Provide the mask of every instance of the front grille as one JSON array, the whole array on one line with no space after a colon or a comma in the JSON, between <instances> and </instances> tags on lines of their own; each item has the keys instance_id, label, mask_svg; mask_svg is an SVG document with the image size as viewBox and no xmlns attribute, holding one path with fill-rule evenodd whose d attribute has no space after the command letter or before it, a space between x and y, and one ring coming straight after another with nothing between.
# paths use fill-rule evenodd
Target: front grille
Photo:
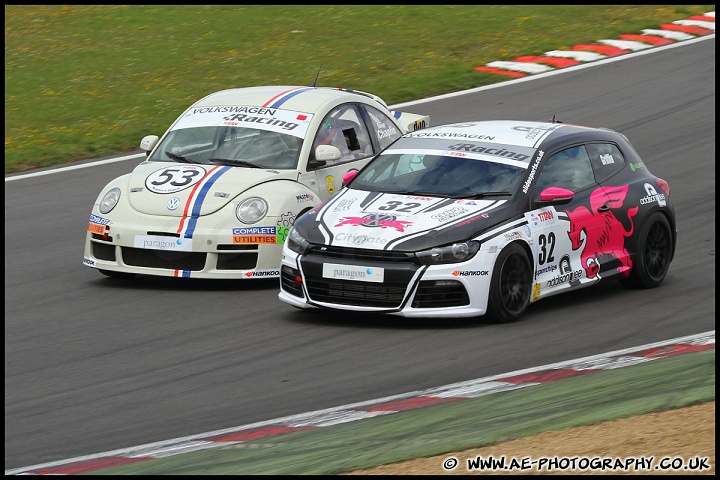
<instances>
[{"instance_id":1,"label":"front grille","mask_svg":"<svg viewBox=\"0 0 720 480\"><path fill-rule=\"evenodd\" d=\"M310 298L316 301L358 306L369 306L383 308L398 308L402 303L405 287L389 287L368 283L349 281L322 281L313 279L305 281Z\"/></svg>"},{"instance_id":2,"label":"front grille","mask_svg":"<svg viewBox=\"0 0 720 480\"><path fill-rule=\"evenodd\" d=\"M128 265L140 267L172 269L182 270L197 271L203 270L206 260L206 254L197 252L173 252L158 250L141 249L129 247L122 247L122 253L123 261Z\"/></svg>"},{"instance_id":3,"label":"front grille","mask_svg":"<svg viewBox=\"0 0 720 480\"><path fill-rule=\"evenodd\" d=\"M309 251L308 255L311 255L324 258L327 261L333 261L339 259L361 263L374 261L386 263L414 263L415 255L411 253L381 250L374 250L329 246L313 246Z\"/></svg>"},{"instance_id":4,"label":"front grille","mask_svg":"<svg viewBox=\"0 0 720 480\"><path fill-rule=\"evenodd\" d=\"M94 257L100 260L116 262L115 247L111 244L107 244L101 243L91 242Z\"/></svg>"},{"instance_id":5,"label":"front grille","mask_svg":"<svg viewBox=\"0 0 720 480\"><path fill-rule=\"evenodd\" d=\"M462 283L457 281L421 281L412 304L413 308L435 308L452 307L469 305L469 297L466 289Z\"/></svg>"},{"instance_id":6,"label":"front grille","mask_svg":"<svg viewBox=\"0 0 720 480\"><path fill-rule=\"evenodd\" d=\"M241 253L217 253L217 270L244 270L256 268L258 255L258 252L245 252Z\"/></svg>"},{"instance_id":7,"label":"front grille","mask_svg":"<svg viewBox=\"0 0 720 480\"><path fill-rule=\"evenodd\" d=\"M301 286L300 273L298 270L283 264L281 271L281 288L286 292L297 297L303 298L303 294Z\"/></svg>"},{"instance_id":8,"label":"front grille","mask_svg":"<svg viewBox=\"0 0 720 480\"><path fill-rule=\"evenodd\" d=\"M254 244L248 244L250 245L242 244L220 244L216 247L218 251L257 251L259 246L260 245Z\"/></svg>"},{"instance_id":9,"label":"front grille","mask_svg":"<svg viewBox=\"0 0 720 480\"><path fill-rule=\"evenodd\" d=\"M353 306L362 306L389 309L399 308L402 304L405 292L420 266L413 262L413 254L389 251L356 249L337 247L314 247L301 261L306 283L307 294L312 301L332 303ZM384 279L382 283L323 278L323 267L326 263L384 269Z\"/></svg>"}]
</instances>

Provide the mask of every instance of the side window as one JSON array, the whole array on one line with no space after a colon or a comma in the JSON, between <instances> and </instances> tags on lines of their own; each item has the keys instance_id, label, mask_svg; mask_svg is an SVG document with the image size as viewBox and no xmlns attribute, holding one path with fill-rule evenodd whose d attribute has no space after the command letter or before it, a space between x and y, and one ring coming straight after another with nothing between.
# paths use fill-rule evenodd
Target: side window
<instances>
[{"instance_id":1,"label":"side window","mask_svg":"<svg viewBox=\"0 0 720 480\"><path fill-rule=\"evenodd\" d=\"M586 146L595 174L595 180L599 183L604 181L622 169L625 164L625 159L617 146L613 144L605 143L598 143L596 144L587 144Z\"/></svg>"},{"instance_id":2,"label":"side window","mask_svg":"<svg viewBox=\"0 0 720 480\"><path fill-rule=\"evenodd\" d=\"M313 153L318 145L331 145L337 147L340 151L342 156L338 162L361 159L374 155L368 132L356 106L351 104L345 104L336 108L328 114L322 122L313 142Z\"/></svg>"},{"instance_id":3,"label":"side window","mask_svg":"<svg viewBox=\"0 0 720 480\"><path fill-rule=\"evenodd\" d=\"M381 149L385 149L389 145L402 136L402 132L400 132L391 119L379 110L370 106L366 106L366 109L370 117L372 125L371 124L372 133L377 139Z\"/></svg>"},{"instance_id":4,"label":"side window","mask_svg":"<svg viewBox=\"0 0 720 480\"><path fill-rule=\"evenodd\" d=\"M594 178L593 171L588 154L584 146L576 146L558 152L549 157L543 167L538 178L537 185L537 191L539 192L551 186L565 188L572 191L576 191L582 188L594 183Z\"/></svg>"}]
</instances>

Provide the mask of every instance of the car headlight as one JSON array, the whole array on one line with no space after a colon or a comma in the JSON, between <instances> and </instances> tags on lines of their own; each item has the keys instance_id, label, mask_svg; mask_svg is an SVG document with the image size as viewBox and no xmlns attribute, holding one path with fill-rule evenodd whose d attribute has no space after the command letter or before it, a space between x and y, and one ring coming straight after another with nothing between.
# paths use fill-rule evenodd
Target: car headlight
<instances>
[{"instance_id":1,"label":"car headlight","mask_svg":"<svg viewBox=\"0 0 720 480\"><path fill-rule=\"evenodd\" d=\"M455 263L466 261L473 257L478 251L480 247L480 242L476 241L469 241L440 247L436 247L415 253L417 259L424 265L433 265Z\"/></svg>"},{"instance_id":2,"label":"car headlight","mask_svg":"<svg viewBox=\"0 0 720 480\"><path fill-rule=\"evenodd\" d=\"M248 224L253 224L263 219L267 213L268 209L268 204L263 198L257 197L251 197L242 201L236 208L236 217L242 222Z\"/></svg>"},{"instance_id":3,"label":"car headlight","mask_svg":"<svg viewBox=\"0 0 720 480\"><path fill-rule=\"evenodd\" d=\"M286 246L295 253L302 254L306 252L310 245L308 241L294 228L291 228L286 241Z\"/></svg>"},{"instance_id":4,"label":"car headlight","mask_svg":"<svg viewBox=\"0 0 720 480\"><path fill-rule=\"evenodd\" d=\"M115 187L106 193L100 202L99 206L99 210L102 214L106 214L113 210L119 201L121 193L119 188Z\"/></svg>"}]
</instances>

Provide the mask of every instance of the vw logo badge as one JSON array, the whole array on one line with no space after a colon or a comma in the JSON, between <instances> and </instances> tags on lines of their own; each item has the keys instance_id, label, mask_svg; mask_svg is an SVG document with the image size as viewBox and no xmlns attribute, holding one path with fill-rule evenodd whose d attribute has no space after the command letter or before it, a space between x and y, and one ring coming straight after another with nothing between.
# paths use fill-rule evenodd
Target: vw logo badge
<instances>
[{"instance_id":1,"label":"vw logo badge","mask_svg":"<svg viewBox=\"0 0 720 480\"><path fill-rule=\"evenodd\" d=\"M180 204L180 199L176 197L173 197L167 201L167 208L170 210L174 210L178 208Z\"/></svg>"}]
</instances>

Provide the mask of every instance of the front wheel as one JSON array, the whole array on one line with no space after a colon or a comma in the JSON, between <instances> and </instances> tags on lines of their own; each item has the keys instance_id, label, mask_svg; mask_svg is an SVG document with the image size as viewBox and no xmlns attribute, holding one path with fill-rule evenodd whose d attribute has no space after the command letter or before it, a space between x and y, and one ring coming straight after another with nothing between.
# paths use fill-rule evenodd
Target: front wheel
<instances>
[{"instance_id":1,"label":"front wheel","mask_svg":"<svg viewBox=\"0 0 720 480\"><path fill-rule=\"evenodd\" d=\"M488 312L497 323L509 323L518 320L525 310L529 302L532 285L533 272L527 255L524 249L516 243L512 243L501 252L496 261L491 280L488 302Z\"/></svg>"},{"instance_id":2,"label":"front wheel","mask_svg":"<svg viewBox=\"0 0 720 480\"><path fill-rule=\"evenodd\" d=\"M672 232L667 218L661 213L655 212L643 225L640 231L637 251L634 264L628 277L621 280L622 285L633 288L654 288L660 285L666 276L672 256Z\"/></svg>"}]
</instances>

